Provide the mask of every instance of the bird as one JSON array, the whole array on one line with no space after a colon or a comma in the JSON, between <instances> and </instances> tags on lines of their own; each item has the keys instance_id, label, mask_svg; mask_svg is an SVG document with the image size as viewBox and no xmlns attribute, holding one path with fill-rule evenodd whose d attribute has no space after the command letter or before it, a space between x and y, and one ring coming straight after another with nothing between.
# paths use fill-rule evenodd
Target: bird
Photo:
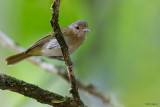
<instances>
[{"instance_id":1,"label":"bird","mask_svg":"<svg viewBox=\"0 0 160 107\"><path fill-rule=\"evenodd\" d=\"M55 33L53 32L51 32L37 41L33 44L27 49L24 51L8 57L5 60L7 65L13 65L18 63L22 61L27 58L31 57L32 56L42 56L59 60L63 61L63 57L62 53L61 48L56 38L55 37ZM68 50L69 54L72 54L74 52L82 45L86 38L87 32L91 31L90 30L88 27L88 23L86 21L80 20L73 23L68 26L66 26L60 27L62 33L66 43L68 46Z\"/></svg>"}]
</instances>

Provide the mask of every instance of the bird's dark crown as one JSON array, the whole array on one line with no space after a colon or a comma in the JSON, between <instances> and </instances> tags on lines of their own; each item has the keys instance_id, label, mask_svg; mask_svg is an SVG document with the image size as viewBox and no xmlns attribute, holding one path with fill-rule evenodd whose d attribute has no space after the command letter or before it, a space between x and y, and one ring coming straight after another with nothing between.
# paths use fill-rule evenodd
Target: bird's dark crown
<instances>
[{"instance_id":1,"label":"bird's dark crown","mask_svg":"<svg viewBox=\"0 0 160 107\"><path fill-rule=\"evenodd\" d=\"M77 21L71 24L70 26L73 26L77 25L83 28L88 27L88 23L86 21L80 20L78 21Z\"/></svg>"}]
</instances>

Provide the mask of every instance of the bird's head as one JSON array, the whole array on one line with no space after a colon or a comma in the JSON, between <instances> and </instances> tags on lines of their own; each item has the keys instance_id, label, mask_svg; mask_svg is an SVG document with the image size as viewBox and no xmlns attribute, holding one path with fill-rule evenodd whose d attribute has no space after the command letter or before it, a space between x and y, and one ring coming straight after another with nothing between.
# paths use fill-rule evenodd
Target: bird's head
<instances>
[{"instance_id":1,"label":"bird's head","mask_svg":"<svg viewBox=\"0 0 160 107\"><path fill-rule=\"evenodd\" d=\"M91 30L88 28L88 23L86 21L80 20L79 21L72 23L69 27L73 33L79 37L85 35L87 35L85 34Z\"/></svg>"}]
</instances>

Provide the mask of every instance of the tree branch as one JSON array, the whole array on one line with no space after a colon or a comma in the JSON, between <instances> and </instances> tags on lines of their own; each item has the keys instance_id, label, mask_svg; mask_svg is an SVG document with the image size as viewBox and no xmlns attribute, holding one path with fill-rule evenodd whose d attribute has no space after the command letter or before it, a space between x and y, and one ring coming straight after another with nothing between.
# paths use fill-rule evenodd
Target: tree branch
<instances>
[{"instance_id":1,"label":"tree branch","mask_svg":"<svg viewBox=\"0 0 160 107\"><path fill-rule=\"evenodd\" d=\"M47 91L47 90L42 89L37 86L27 83L21 80L16 79L12 77L8 76L4 74L0 74L0 89L5 90L9 90L15 92L16 92L23 95L34 99L41 103L48 104L55 107L84 107L82 106L77 103L75 103L73 98L68 97L64 97L55 93Z\"/></svg>"},{"instance_id":2,"label":"tree branch","mask_svg":"<svg viewBox=\"0 0 160 107\"><path fill-rule=\"evenodd\" d=\"M71 89L72 87L71 91L72 95L75 100L75 101L79 101L80 99L79 92L78 94L78 89L76 83L76 79L75 79L73 67L70 56L69 57L68 47L65 41L59 26L58 22L59 12L60 0L54 0L54 2L52 6L53 11L51 21L50 20L53 30L54 28L55 36L56 38L61 47L62 53L64 58L65 64L66 64L69 75L70 80L71 84Z\"/></svg>"},{"instance_id":3,"label":"tree branch","mask_svg":"<svg viewBox=\"0 0 160 107\"><path fill-rule=\"evenodd\" d=\"M50 63L43 61L39 58L37 57L34 57L30 58L27 60L36 65L45 71L57 74L66 80L69 81L69 79L67 73L65 72L66 70L59 66L54 65ZM1 30L0 32L0 44L1 44L5 47L10 49L16 52L20 52L24 51L24 47L23 49L22 47L18 45L4 33ZM110 99L106 98L103 94L98 91L97 90L93 85L86 85L81 82L77 80L77 86L87 92L97 97L102 100L102 101L110 104Z\"/></svg>"},{"instance_id":4,"label":"tree branch","mask_svg":"<svg viewBox=\"0 0 160 107\"><path fill-rule=\"evenodd\" d=\"M36 57L31 57L33 58L29 58L28 61L32 62L31 63L36 65L45 71L57 74L69 82L69 79L65 69L63 69L63 67L58 66L54 65L51 63L46 62L41 60L40 58ZM25 49L18 45L10 38L4 33L1 30L0 33L0 44L1 44L5 47L10 49L16 52L21 52L25 50ZM103 94L98 91L97 90L93 85L86 85L81 82L77 80L77 86L87 92L97 97L102 100L102 101L107 103L110 104L110 99L105 97Z\"/></svg>"},{"instance_id":5,"label":"tree branch","mask_svg":"<svg viewBox=\"0 0 160 107\"><path fill-rule=\"evenodd\" d=\"M69 81L69 79L67 73L64 71L67 71L60 66L56 66L50 63L45 62L40 59L41 58L36 57L32 57L32 58L27 59L32 63L36 65L42 69L46 71L54 73L59 75L65 79L65 80ZM0 44L1 44L6 47L16 52L19 52L24 51L24 48L23 48L18 45L4 33L1 30L0 32ZM98 91L97 90L94 86L93 88L93 85L86 85L77 80L77 86L87 92L97 97L102 100L102 101L107 103L110 104L110 99L106 97L101 93Z\"/></svg>"}]
</instances>

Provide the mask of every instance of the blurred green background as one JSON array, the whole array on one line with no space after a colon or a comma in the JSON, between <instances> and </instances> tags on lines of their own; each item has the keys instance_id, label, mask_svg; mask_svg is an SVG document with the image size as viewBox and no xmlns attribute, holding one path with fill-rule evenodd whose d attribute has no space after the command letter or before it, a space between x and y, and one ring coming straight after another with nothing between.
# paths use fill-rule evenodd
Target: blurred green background
<instances>
[{"instance_id":1,"label":"blurred green background","mask_svg":"<svg viewBox=\"0 0 160 107\"><path fill-rule=\"evenodd\" d=\"M154 107L160 107L160 41L160 0L61 0L59 22L62 27L78 20L83 20L87 21L91 30L88 34L88 36L84 44L71 56L74 63L75 73L77 78L86 84L92 84L105 95L110 97L118 105L112 107L153 107L152 104L156 104ZM26 48L46 34L52 31L52 29L49 22L51 17L51 9L52 0L0 0L0 30L4 32L20 45ZM4 58L15 53L11 50L4 47L0 44L0 73L4 73L17 78L37 85L43 88L60 94L69 96L68 91L70 85L60 77L54 74L46 72L26 61L24 61L16 65L9 67L5 65ZM8 91L4 91L0 90L0 107L49 107L51 106L38 103L35 100L27 98L19 94ZM80 91L82 100L90 107L111 107L95 97L90 95L83 91ZM61 62L56 61L52 62L57 65L65 65Z\"/></svg>"}]
</instances>

